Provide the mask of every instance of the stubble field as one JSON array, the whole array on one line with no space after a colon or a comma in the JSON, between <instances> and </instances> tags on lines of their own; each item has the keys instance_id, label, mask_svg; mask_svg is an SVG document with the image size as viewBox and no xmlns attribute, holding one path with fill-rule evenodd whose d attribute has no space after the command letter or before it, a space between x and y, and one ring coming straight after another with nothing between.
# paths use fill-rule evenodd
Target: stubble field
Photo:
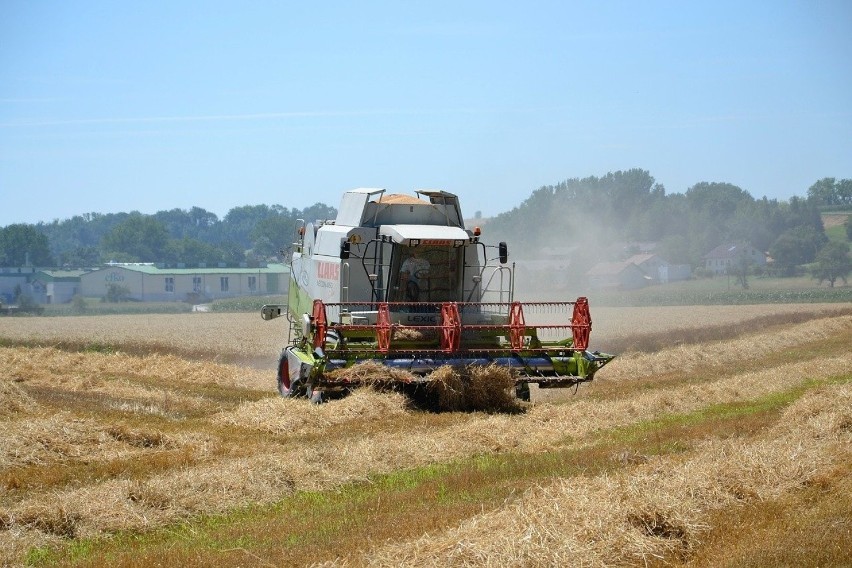
<instances>
[{"instance_id":1,"label":"stubble field","mask_svg":"<svg viewBox=\"0 0 852 568\"><path fill-rule=\"evenodd\" d=\"M285 334L284 319L264 323L257 314L210 314L0 319L0 562L5 565L150 566L154 565L393 566L684 565L695 566L796 564L847 565L852 563L852 470L852 306L835 304L594 309L592 346L620 356L577 392L543 393L520 413L430 413L411 408L400 394L365 391L319 406L275 396L273 367Z\"/></svg>"}]
</instances>

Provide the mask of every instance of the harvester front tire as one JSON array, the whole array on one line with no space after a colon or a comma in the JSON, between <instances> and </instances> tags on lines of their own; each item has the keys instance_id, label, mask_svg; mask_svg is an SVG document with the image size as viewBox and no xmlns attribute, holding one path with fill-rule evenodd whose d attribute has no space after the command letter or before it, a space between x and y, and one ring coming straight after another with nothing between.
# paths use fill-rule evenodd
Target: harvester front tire
<instances>
[{"instance_id":1,"label":"harvester front tire","mask_svg":"<svg viewBox=\"0 0 852 568\"><path fill-rule=\"evenodd\" d=\"M287 398L295 396L298 394L298 382L293 382L290 377L289 370L289 360L288 362L286 351L282 351L278 364L277 382L278 390L281 396Z\"/></svg>"}]
</instances>

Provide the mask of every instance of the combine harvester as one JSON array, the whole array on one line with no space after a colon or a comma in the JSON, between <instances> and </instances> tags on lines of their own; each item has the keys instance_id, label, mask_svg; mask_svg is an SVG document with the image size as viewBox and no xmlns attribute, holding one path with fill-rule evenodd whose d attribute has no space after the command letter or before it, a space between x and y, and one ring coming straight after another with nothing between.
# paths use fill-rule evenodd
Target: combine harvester
<instances>
[{"instance_id":1,"label":"combine harvester","mask_svg":"<svg viewBox=\"0 0 852 568\"><path fill-rule=\"evenodd\" d=\"M457 196L443 191L416 190L416 195L386 194L384 189L357 189L344 193L336 220L298 223L292 255L288 305L265 305L260 313L265 321L285 315L290 322L288 344L281 353L278 368L278 389L282 396L306 396L316 401L337 392L343 392L367 382L358 373L341 371L369 360L400 372L390 372L394 386L412 394L429 389L429 373L444 365L458 367L495 365L512 370L518 397L529 400L529 384L545 388L571 387L588 380L614 356L588 350L591 324L588 302L583 296L572 302L516 302L513 295L514 276L505 242L493 247L480 242L481 229L466 230ZM531 324L526 317L537 313L559 323Z\"/></svg>"}]
</instances>

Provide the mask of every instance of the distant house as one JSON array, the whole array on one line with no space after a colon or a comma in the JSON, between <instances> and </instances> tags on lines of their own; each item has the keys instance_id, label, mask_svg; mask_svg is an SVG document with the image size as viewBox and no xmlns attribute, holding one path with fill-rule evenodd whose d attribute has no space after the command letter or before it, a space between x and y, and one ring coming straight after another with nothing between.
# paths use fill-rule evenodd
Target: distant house
<instances>
[{"instance_id":1,"label":"distant house","mask_svg":"<svg viewBox=\"0 0 852 568\"><path fill-rule=\"evenodd\" d=\"M660 283L666 283L687 280L692 277L692 267L688 264L668 264L659 268L659 279Z\"/></svg>"},{"instance_id":2,"label":"distant house","mask_svg":"<svg viewBox=\"0 0 852 568\"><path fill-rule=\"evenodd\" d=\"M596 264L586 274L589 286L596 289L607 289L630 290L641 288L653 283L653 279L635 264L629 261L620 262L604 262Z\"/></svg>"},{"instance_id":3,"label":"distant house","mask_svg":"<svg viewBox=\"0 0 852 568\"><path fill-rule=\"evenodd\" d=\"M685 280L691 278L691 267L687 265L672 265L657 254L645 253L635 255L622 262L604 262L596 265L586 273L589 286L597 288L612 288L625 290L634 289L657 283L666 283L681 280ZM638 269L639 273L635 270L631 266Z\"/></svg>"},{"instance_id":4,"label":"distant house","mask_svg":"<svg viewBox=\"0 0 852 568\"><path fill-rule=\"evenodd\" d=\"M718 275L728 273L731 266L736 266L744 257L751 266L764 266L768 263L766 254L747 243L733 244L729 243L718 246L704 256L705 268L708 272Z\"/></svg>"},{"instance_id":5,"label":"distant house","mask_svg":"<svg viewBox=\"0 0 852 568\"><path fill-rule=\"evenodd\" d=\"M131 299L142 301L166 301L209 300L230 297L287 293L289 269L285 265L277 264L254 268L168 268L147 264L112 264L100 269L89 272L81 276L81 294L87 297L105 297L110 284L116 284L126 288Z\"/></svg>"},{"instance_id":6,"label":"distant house","mask_svg":"<svg viewBox=\"0 0 852 568\"><path fill-rule=\"evenodd\" d=\"M652 278L656 283L667 283L677 281L686 280L690 278L692 274L691 266L687 264L671 264L657 254L649 253L644 254L638 254L626 260L632 262L641 268L645 274Z\"/></svg>"},{"instance_id":7,"label":"distant house","mask_svg":"<svg viewBox=\"0 0 852 568\"><path fill-rule=\"evenodd\" d=\"M660 269L668 265L668 263L658 255L647 253L645 254L638 254L629 258L624 262L632 263L639 267L649 278L655 282L660 282Z\"/></svg>"}]
</instances>

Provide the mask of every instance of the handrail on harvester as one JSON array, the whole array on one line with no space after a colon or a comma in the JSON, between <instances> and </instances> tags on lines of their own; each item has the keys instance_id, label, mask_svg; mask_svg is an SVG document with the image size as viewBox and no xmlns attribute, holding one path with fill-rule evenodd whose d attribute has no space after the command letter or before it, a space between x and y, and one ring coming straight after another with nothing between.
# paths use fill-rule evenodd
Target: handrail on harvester
<instances>
[{"instance_id":1,"label":"handrail on harvester","mask_svg":"<svg viewBox=\"0 0 852 568\"><path fill-rule=\"evenodd\" d=\"M360 302L326 303L318 299L314 300L312 309L313 347L326 350L327 332L332 329L344 336L347 331L373 331L377 350L384 354L392 351L391 343L394 329L401 328L424 330L437 330L439 335L439 350L444 353L455 353L461 349L461 339L465 332L486 331L506 332L501 334L507 337L512 351L535 351L542 350L526 345L525 338L545 329L570 329L573 341L571 348L582 351L588 349L592 322L586 297L579 297L575 302L513 302L509 304L464 302L421 303L391 302ZM401 326L391 322L390 312L412 307L435 310L441 315L437 325L411 325ZM530 324L525 321L524 308L564 308L574 306L570 324ZM376 312L376 324L347 324L328 321L327 311L329 307L352 312L353 307ZM509 312L506 323L465 324L461 315L465 310L485 311L490 308ZM477 347L476 352L505 351L505 347L500 349ZM436 350L406 348L405 352L427 352Z\"/></svg>"}]
</instances>

